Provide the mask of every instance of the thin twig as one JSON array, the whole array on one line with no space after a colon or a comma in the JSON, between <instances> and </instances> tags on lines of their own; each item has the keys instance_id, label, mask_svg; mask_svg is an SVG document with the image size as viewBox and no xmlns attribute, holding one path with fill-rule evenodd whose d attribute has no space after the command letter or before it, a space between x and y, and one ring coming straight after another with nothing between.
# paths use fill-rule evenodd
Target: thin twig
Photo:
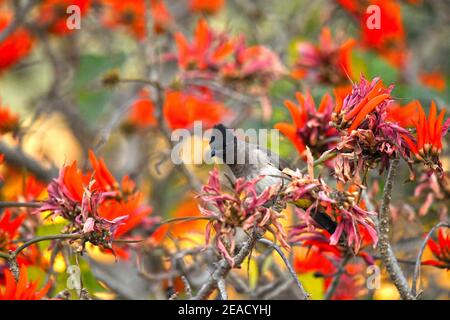
<instances>
[{"instance_id":1,"label":"thin twig","mask_svg":"<svg viewBox=\"0 0 450 320\"><path fill-rule=\"evenodd\" d=\"M10 208L14 207L18 208L21 207L34 208L38 208L42 206L42 203L38 202L19 202L7 201L3 201L5 202L0 202L0 208Z\"/></svg>"},{"instance_id":2,"label":"thin twig","mask_svg":"<svg viewBox=\"0 0 450 320\"><path fill-rule=\"evenodd\" d=\"M351 257L351 254L346 254L339 265L337 273L334 276L331 283L330 284L328 289L325 294L324 299L325 300L330 300L335 292L339 284L339 282L342 276L345 272L345 267Z\"/></svg>"},{"instance_id":3,"label":"thin twig","mask_svg":"<svg viewBox=\"0 0 450 320\"><path fill-rule=\"evenodd\" d=\"M428 233L424 239L422 243L415 262L415 267L414 272L411 289L412 291L412 295L416 296L417 292L417 281L420 274L420 271L422 256L428 241L433 233L434 233L434 231L441 227L445 227L450 228L450 224L445 222L440 222L431 229Z\"/></svg>"},{"instance_id":4,"label":"thin twig","mask_svg":"<svg viewBox=\"0 0 450 320\"><path fill-rule=\"evenodd\" d=\"M37 237L27 241L13 251L10 251L7 255L7 253L0 252L0 258L7 259L9 266L9 268L17 281L18 281L20 274L19 267L17 263L17 256L20 252L33 244L43 241L52 240L71 239L75 239L80 238L83 234L61 234L59 235L53 235Z\"/></svg>"},{"instance_id":5,"label":"thin twig","mask_svg":"<svg viewBox=\"0 0 450 320\"><path fill-rule=\"evenodd\" d=\"M186 222L194 221L199 220L209 220L211 219L207 217L197 216L193 216L191 217L185 217L173 218L169 219L159 222L159 225L167 224L171 223Z\"/></svg>"},{"instance_id":6,"label":"thin twig","mask_svg":"<svg viewBox=\"0 0 450 320\"><path fill-rule=\"evenodd\" d=\"M263 238L259 239L258 238L258 242L262 243L272 248L279 254L286 266L289 272L297 286L300 290L305 300L309 299L309 295L305 290L298 278L297 275L288 259L283 252L280 247L271 241L267 239Z\"/></svg>"},{"instance_id":7,"label":"thin twig","mask_svg":"<svg viewBox=\"0 0 450 320\"><path fill-rule=\"evenodd\" d=\"M415 298L410 289L407 280L402 271L393 252L389 239L390 223L390 206L392 195L392 190L396 172L398 167L399 159L394 159L391 163L386 180L384 190L382 205L379 213L378 230L379 237L378 248L383 262L391 279L399 292L402 299L407 300L414 300Z\"/></svg>"},{"instance_id":8,"label":"thin twig","mask_svg":"<svg viewBox=\"0 0 450 320\"><path fill-rule=\"evenodd\" d=\"M37 237L25 242L25 243L18 247L14 252L15 255L18 255L20 252L33 244L44 241L53 240L54 240L77 239L83 236L82 234L68 234L50 235Z\"/></svg>"}]
</instances>

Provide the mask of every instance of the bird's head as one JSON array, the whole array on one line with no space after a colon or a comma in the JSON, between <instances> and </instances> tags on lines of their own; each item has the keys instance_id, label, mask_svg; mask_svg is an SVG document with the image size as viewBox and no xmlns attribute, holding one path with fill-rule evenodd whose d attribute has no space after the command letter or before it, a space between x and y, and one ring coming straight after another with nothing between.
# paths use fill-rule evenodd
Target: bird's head
<instances>
[{"instance_id":1,"label":"bird's head","mask_svg":"<svg viewBox=\"0 0 450 320\"><path fill-rule=\"evenodd\" d=\"M236 137L232 131L222 124L218 124L213 127L212 133L209 144L210 146L210 153L211 157L216 157L221 158L225 163L227 159L227 154L229 155L233 148L236 142Z\"/></svg>"}]
</instances>

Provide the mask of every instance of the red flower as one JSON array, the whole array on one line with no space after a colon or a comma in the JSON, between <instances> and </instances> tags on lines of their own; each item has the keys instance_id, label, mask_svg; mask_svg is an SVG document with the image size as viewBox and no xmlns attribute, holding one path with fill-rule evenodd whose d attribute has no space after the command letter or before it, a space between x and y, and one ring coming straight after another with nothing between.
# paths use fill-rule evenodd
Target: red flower
<instances>
[{"instance_id":1,"label":"red flower","mask_svg":"<svg viewBox=\"0 0 450 320\"><path fill-rule=\"evenodd\" d=\"M331 188L321 179L316 179L308 174L302 174L299 170L295 171L286 169L282 172L292 178L282 193L284 201L295 204L301 223L295 227L291 235L296 237L304 232L321 226L316 223L312 217L319 211L336 223L334 230L327 230L331 235L329 239L329 245L336 245L345 241L349 248L354 248L355 253L359 252L361 245L366 243L366 232L374 246L377 244L378 238L374 223L370 216L376 215L376 212L366 211L357 203L354 193L347 191L335 190ZM312 168L312 163L308 162L308 166Z\"/></svg>"},{"instance_id":2,"label":"red flower","mask_svg":"<svg viewBox=\"0 0 450 320\"><path fill-rule=\"evenodd\" d=\"M446 87L446 83L445 76L440 72L435 71L437 72L423 73L419 74L419 79L422 84L428 87L436 90L440 92L444 91Z\"/></svg>"},{"instance_id":3,"label":"red flower","mask_svg":"<svg viewBox=\"0 0 450 320\"><path fill-rule=\"evenodd\" d=\"M123 236L143 221L151 212L151 208L142 204L142 194L135 190L135 184L126 175L123 179L121 187L109 170L102 159L97 159L91 151L89 155L93 171L85 175L77 167L76 161L69 166L65 166L61 169L59 177L53 180L48 187L49 197L37 211L51 211L53 215L61 215L70 222L64 231L68 232L75 232L84 234L84 240L111 250L113 237ZM156 223L155 218L150 223Z\"/></svg>"},{"instance_id":4,"label":"red flower","mask_svg":"<svg viewBox=\"0 0 450 320\"><path fill-rule=\"evenodd\" d=\"M105 200L98 209L101 217L111 221L122 216L126 213L129 216L117 228L115 235L116 237L120 237L126 234L137 226L152 212L152 208L142 204L144 198L142 193L136 192L122 200L110 199Z\"/></svg>"},{"instance_id":5,"label":"red flower","mask_svg":"<svg viewBox=\"0 0 450 320\"><path fill-rule=\"evenodd\" d=\"M437 260L427 260L422 263L426 265L430 265L445 269L450 270L450 234L445 235L443 229L440 229L438 235L438 242L437 242L430 238L428 241L428 246Z\"/></svg>"},{"instance_id":6,"label":"red flower","mask_svg":"<svg viewBox=\"0 0 450 320\"><path fill-rule=\"evenodd\" d=\"M351 53L355 42L352 38L337 46L333 41L329 28L323 28L320 37L318 45L314 45L308 42L301 42L297 44L298 57L292 75L296 78L304 78L306 75L316 81L327 83L336 84L347 82L349 77L351 78L353 74L351 67Z\"/></svg>"},{"instance_id":7,"label":"red flower","mask_svg":"<svg viewBox=\"0 0 450 320\"><path fill-rule=\"evenodd\" d=\"M15 219L11 219L12 214L7 208L0 217L0 251L7 251L13 249L12 241L17 237L19 229L26 217L26 214L24 213L19 214Z\"/></svg>"},{"instance_id":8,"label":"red flower","mask_svg":"<svg viewBox=\"0 0 450 320\"><path fill-rule=\"evenodd\" d=\"M391 101L390 93L394 87L385 88L382 81L378 78L374 78L371 83L367 82L365 78L361 77L360 84L354 87L351 94L346 97L342 103L336 105L333 117L339 129L344 128L348 128L348 133L349 133L361 126L369 114L376 112L376 108L381 109L386 107Z\"/></svg>"},{"instance_id":9,"label":"red flower","mask_svg":"<svg viewBox=\"0 0 450 320\"><path fill-rule=\"evenodd\" d=\"M336 129L330 126L331 116L333 108L332 99L328 94L324 95L317 109L314 101L309 92L304 95L297 91L296 96L298 105L288 100L285 100L285 105L289 110L294 124L286 123L276 123L275 128L279 130L294 144L301 155L305 156L306 145L310 148L314 154L321 154L334 146L334 141L331 141L333 137L338 137L338 133Z\"/></svg>"},{"instance_id":10,"label":"red flower","mask_svg":"<svg viewBox=\"0 0 450 320\"><path fill-rule=\"evenodd\" d=\"M154 114L155 110L155 107L148 91L144 90L139 93L139 98L134 102L130 108L130 111L128 117L128 123L137 128L142 130L156 125L157 121Z\"/></svg>"},{"instance_id":11,"label":"red flower","mask_svg":"<svg viewBox=\"0 0 450 320\"><path fill-rule=\"evenodd\" d=\"M323 276L328 276L334 274L336 269L332 262L338 258L340 258L328 252L321 251L318 249L311 248L313 249L301 250L301 253L296 253L294 259L294 267L297 273L303 273L314 272L318 273Z\"/></svg>"},{"instance_id":12,"label":"red flower","mask_svg":"<svg viewBox=\"0 0 450 320\"><path fill-rule=\"evenodd\" d=\"M189 0L189 7L191 11L196 12L201 12L209 14L213 14L216 13L222 9L225 3L225 0Z\"/></svg>"},{"instance_id":13,"label":"red flower","mask_svg":"<svg viewBox=\"0 0 450 320\"><path fill-rule=\"evenodd\" d=\"M243 37L241 37L236 41L236 45L234 55L234 61L229 63L225 64L221 70L222 75L226 81L229 80L245 80L259 78L260 80L277 78L286 72L286 70L279 58L273 51L266 47L261 45L246 47L245 42Z\"/></svg>"},{"instance_id":14,"label":"red flower","mask_svg":"<svg viewBox=\"0 0 450 320\"><path fill-rule=\"evenodd\" d=\"M11 112L9 108L0 106L0 134L4 134L10 132L14 133L18 130L19 126L19 116L16 114ZM0 50L0 56L1 54L1 48Z\"/></svg>"},{"instance_id":15,"label":"red flower","mask_svg":"<svg viewBox=\"0 0 450 320\"><path fill-rule=\"evenodd\" d=\"M33 175L30 174L26 177L22 191L17 195L17 200L27 201L28 202L36 200L42 193L46 188L46 184L36 179Z\"/></svg>"},{"instance_id":16,"label":"red flower","mask_svg":"<svg viewBox=\"0 0 450 320\"><path fill-rule=\"evenodd\" d=\"M389 105L393 100L390 94L394 86L386 88L378 77L369 82L362 76L360 83L354 85L352 91L344 100L337 103L332 117L333 124L340 131L342 138L335 148L340 151L335 163L335 172L339 179L344 182L354 177L357 178L361 169L368 169L368 164L381 163L381 171L387 168L392 157L398 155L409 161L410 149L406 140L412 138L411 134L396 122L387 121L389 113ZM354 159L357 159L357 164L354 164ZM353 181L359 184L360 181Z\"/></svg>"},{"instance_id":17,"label":"red flower","mask_svg":"<svg viewBox=\"0 0 450 320\"><path fill-rule=\"evenodd\" d=\"M93 179L95 180L94 187L96 187L102 191L117 191L119 185L115 178L109 170L106 165L103 159L98 160L91 149L89 152L89 158L92 166L93 172Z\"/></svg>"},{"instance_id":18,"label":"red flower","mask_svg":"<svg viewBox=\"0 0 450 320\"><path fill-rule=\"evenodd\" d=\"M418 160L423 162L434 170L443 171L439 159L439 155L442 150L442 138L445 134L447 130L447 125L443 125L445 110L444 108L437 116L437 109L434 101L432 101L428 120L423 109L423 108L419 102L417 102L418 112L419 110L418 119L413 121L416 131L416 142L406 136L404 138L413 153Z\"/></svg>"},{"instance_id":19,"label":"red flower","mask_svg":"<svg viewBox=\"0 0 450 320\"><path fill-rule=\"evenodd\" d=\"M335 264L339 262L342 258L325 251L317 250L317 248L309 248L311 249L301 251L294 256L294 268L298 274L313 272L316 277L324 277L323 291L326 292L338 270ZM357 277L363 269L361 264L349 264L345 266L345 271L341 276L339 283L332 297L333 300L353 300L358 297L363 288L360 282L358 282Z\"/></svg>"},{"instance_id":20,"label":"red flower","mask_svg":"<svg viewBox=\"0 0 450 320\"><path fill-rule=\"evenodd\" d=\"M387 116L386 120L397 123L401 126L405 128L414 126L414 121L418 121L417 101L413 101L403 106L402 106L397 103L393 103L387 107Z\"/></svg>"},{"instance_id":21,"label":"red flower","mask_svg":"<svg viewBox=\"0 0 450 320\"><path fill-rule=\"evenodd\" d=\"M0 43L0 72L9 68L14 65L25 57L29 54L33 45L33 39L29 33L23 28L18 28L13 32L5 39ZM0 15L0 33L11 23L12 19L12 14L3 8L2 7Z\"/></svg>"},{"instance_id":22,"label":"red flower","mask_svg":"<svg viewBox=\"0 0 450 320\"><path fill-rule=\"evenodd\" d=\"M20 272L20 276L18 281L16 282L11 272L7 269L4 270L5 280L5 286L4 290L0 290L0 300L39 300L43 298L47 293L51 286L51 282L47 283L41 290L37 290L38 286L38 281L28 282L27 268L21 265Z\"/></svg>"},{"instance_id":23,"label":"red flower","mask_svg":"<svg viewBox=\"0 0 450 320\"><path fill-rule=\"evenodd\" d=\"M286 234L279 220L283 215L271 208L264 205L270 201L274 201L277 195L279 185L273 185L267 188L259 194L256 192L256 184L264 177L262 176L247 182L242 178L236 180L230 193L223 192L220 183L218 170L216 169L210 172L208 183L202 187L200 198L203 202L215 208L214 211L204 205L199 207L202 214L211 219L206 228L206 243L208 244L213 229L215 232L214 242L218 250L231 266L234 266L233 254L235 246L236 227L241 227L245 232L257 226L272 233L276 239L280 242L283 247L288 248L289 246L286 241Z\"/></svg>"},{"instance_id":24,"label":"red flower","mask_svg":"<svg viewBox=\"0 0 450 320\"><path fill-rule=\"evenodd\" d=\"M366 22L371 13L364 12L366 13L361 18L360 26L363 27L362 41L365 46L383 49L387 48L394 43L404 43L405 35L404 31L400 5L394 0L372 0L369 5L377 5L380 9L381 28L371 28L370 30Z\"/></svg>"},{"instance_id":25,"label":"red flower","mask_svg":"<svg viewBox=\"0 0 450 320\"><path fill-rule=\"evenodd\" d=\"M91 6L91 0L46 0L41 4L40 11L39 20L40 24L44 25L50 32L56 35L62 36L71 33L76 29L69 29L67 25L67 20L69 16L67 12L67 8L72 5L76 5L80 10L80 15L83 16L88 12Z\"/></svg>"},{"instance_id":26,"label":"red flower","mask_svg":"<svg viewBox=\"0 0 450 320\"><path fill-rule=\"evenodd\" d=\"M405 35L400 5L394 0L368 0L364 1L356 0L336 0L339 4L353 15L359 22L359 26L362 34L361 37L363 46L375 50L393 64L394 66L403 67L405 64L407 54L406 49ZM373 13L366 10L371 5L376 5L380 10L380 28L369 28L367 23L368 19Z\"/></svg>"},{"instance_id":27,"label":"red flower","mask_svg":"<svg viewBox=\"0 0 450 320\"><path fill-rule=\"evenodd\" d=\"M146 35L146 18L145 14L146 10L146 5L145 0L130 0L126 1L120 0L104 0L106 6L105 11L104 24L109 27L125 26L137 39L142 40ZM162 0L151 0L150 4L151 8L150 12L153 19L153 28L156 33L161 33L168 29L172 23L173 19Z\"/></svg>"},{"instance_id":28,"label":"red flower","mask_svg":"<svg viewBox=\"0 0 450 320\"><path fill-rule=\"evenodd\" d=\"M192 128L194 121L202 121L204 127L211 127L215 124L221 122L223 118L229 114L229 110L222 104L214 100L210 91L205 91L198 93L190 93L178 91L168 91L166 94L163 110L164 116L168 124L171 129L186 128Z\"/></svg>"},{"instance_id":29,"label":"red flower","mask_svg":"<svg viewBox=\"0 0 450 320\"><path fill-rule=\"evenodd\" d=\"M189 43L185 36L178 31L175 35L175 40L178 51L178 60L179 66L183 69L216 70L224 63L226 58L230 56L235 48L233 42L224 35L218 35L213 32L205 19L200 19L197 24L193 41Z\"/></svg>"}]
</instances>

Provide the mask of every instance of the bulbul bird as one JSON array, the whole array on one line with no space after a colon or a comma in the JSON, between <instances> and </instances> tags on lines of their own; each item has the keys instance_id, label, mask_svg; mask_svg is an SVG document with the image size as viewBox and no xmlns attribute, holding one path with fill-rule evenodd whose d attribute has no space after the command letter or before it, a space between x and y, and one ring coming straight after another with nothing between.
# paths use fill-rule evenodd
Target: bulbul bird
<instances>
[{"instance_id":1,"label":"bulbul bird","mask_svg":"<svg viewBox=\"0 0 450 320\"><path fill-rule=\"evenodd\" d=\"M214 126L210 141L211 157L218 157L227 165L235 177L250 180L261 176L265 176L256 185L256 190L259 194L268 187L277 184L283 185L289 182L288 177L282 172L284 168L288 167L286 162L280 158L277 154L258 145L240 139L229 129L222 124L218 124ZM317 224L332 234L336 228L336 222L332 220L330 216L317 210L311 215Z\"/></svg>"},{"instance_id":2,"label":"bulbul bird","mask_svg":"<svg viewBox=\"0 0 450 320\"><path fill-rule=\"evenodd\" d=\"M259 194L268 187L275 184L286 184L288 181L286 176L281 172L286 166L285 162L279 158L277 154L258 145L240 139L229 129L222 124L218 124L214 128L210 141L211 157L218 157L227 165L236 178L244 178L249 181L262 175L265 177L256 184L256 190Z\"/></svg>"}]
</instances>

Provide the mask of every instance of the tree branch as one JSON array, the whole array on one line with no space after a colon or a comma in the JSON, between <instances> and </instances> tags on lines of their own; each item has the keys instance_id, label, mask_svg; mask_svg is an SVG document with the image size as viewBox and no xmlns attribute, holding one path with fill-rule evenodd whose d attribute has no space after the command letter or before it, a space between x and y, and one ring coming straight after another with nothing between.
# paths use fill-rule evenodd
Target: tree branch
<instances>
[{"instance_id":1,"label":"tree branch","mask_svg":"<svg viewBox=\"0 0 450 320\"><path fill-rule=\"evenodd\" d=\"M36 202L22 202L6 201L2 201L4 202L0 202L0 208L9 208L13 207L18 208L22 207L31 208L38 208L42 206L42 203Z\"/></svg>"},{"instance_id":2,"label":"tree branch","mask_svg":"<svg viewBox=\"0 0 450 320\"><path fill-rule=\"evenodd\" d=\"M19 148L12 148L8 146L4 143L0 141L0 153L4 154L6 162L14 166L21 167L25 168L36 176L36 178L45 182L51 182L52 178L56 177L58 173L56 168L47 169L43 167L40 163L26 154Z\"/></svg>"},{"instance_id":3,"label":"tree branch","mask_svg":"<svg viewBox=\"0 0 450 320\"><path fill-rule=\"evenodd\" d=\"M228 261L224 258L219 261L219 262L216 268L211 277L199 290L196 295L191 299L196 300L200 300L207 299L212 292L217 288L217 279L225 278L231 269L232 268ZM247 241L244 244L238 253L234 258L235 264L236 267L240 266L247 256L248 256L258 240L261 236L257 230L254 230Z\"/></svg>"},{"instance_id":4,"label":"tree branch","mask_svg":"<svg viewBox=\"0 0 450 320\"><path fill-rule=\"evenodd\" d=\"M394 159L391 163L388 173L384 189L383 200L379 214L378 229L379 238L378 247L382 260L392 281L399 292L402 299L407 300L414 300L415 298L408 285L407 280L402 271L393 252L389 239L390 223L390 205L392 197L392 190L396 172L398 167L399 159Z\"/></svg>"},{"instance_id":5,"label":"tree branch","mask_svg":"<svg viewBox=\"0 0 450 320\"><path fill-rule=\"evenodd\" d=\"M27 241L13 251L6 253L0 252L0 258L8 260L9 268L14 276L17 281L20 275L18 266L17 261L17 255L22 251L33 244L43 241L51 240L74 239L80 238L83 234L62 234L58 235L52 235L37 237Z\"/></svg>"}]
</instances>

